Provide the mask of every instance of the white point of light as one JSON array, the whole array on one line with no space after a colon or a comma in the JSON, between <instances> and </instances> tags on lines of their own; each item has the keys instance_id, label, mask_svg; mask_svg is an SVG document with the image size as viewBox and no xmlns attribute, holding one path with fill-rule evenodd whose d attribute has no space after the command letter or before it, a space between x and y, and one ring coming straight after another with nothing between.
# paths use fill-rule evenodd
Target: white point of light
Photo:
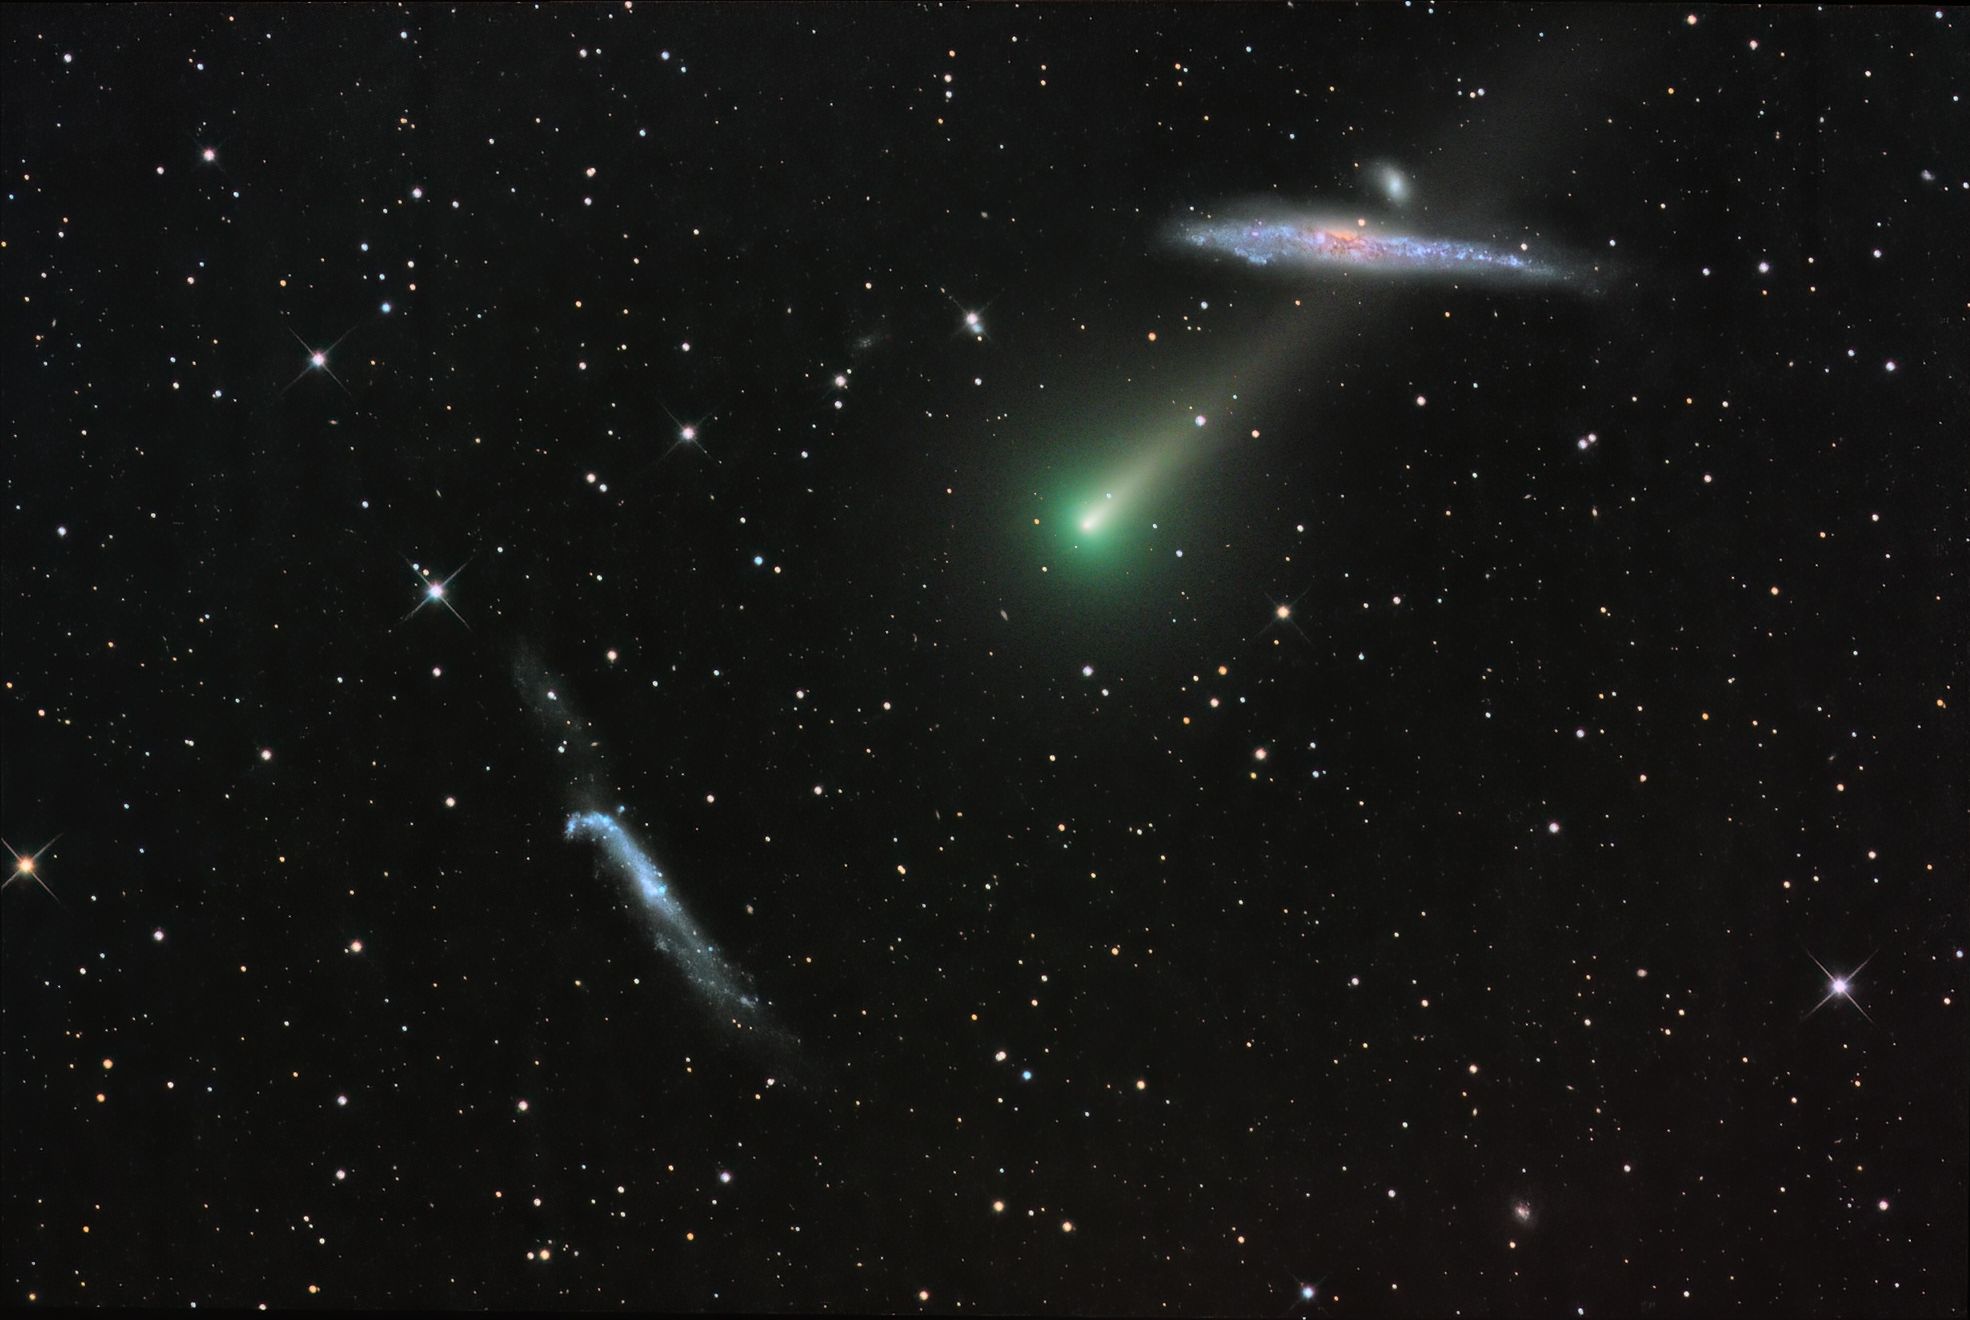
<instances>
[{"instance_id":1,"label":"white point of light","mask_svg":"<svg viewBox=\"0 0 1970 1320\"><path fill-rule=\"evenodd\" d=\"M1834 974L1815 958L1814 962L1827 977L1828 992L1807 1014L1808 1018L1835 999L1844 999L1872 1023L1872 1018L1853 995L1853 984L1859 974L1872 960L1871 956L1852 972L1842 975Z\"/></svg>"}]
</instances>

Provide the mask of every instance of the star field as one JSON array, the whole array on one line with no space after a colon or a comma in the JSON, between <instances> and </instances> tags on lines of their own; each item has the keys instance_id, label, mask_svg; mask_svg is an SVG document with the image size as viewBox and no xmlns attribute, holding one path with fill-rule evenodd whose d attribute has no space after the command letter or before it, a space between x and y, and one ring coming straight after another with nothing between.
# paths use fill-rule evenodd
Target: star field
<instances>
[{"instance_id":1,"label":"star field","mask_svg":"<svg viewBox=\"0 0 1970 1320\"><path fill-rule=\"evenodd\" d=\"M1948 1316L1970 1307L1964 702L1970 189L1963 14L1930 8L643 5L8 8L0 107L6 501L0 524L0 1284L10 1305L1212 1315Z\"/></svg>"}]
</instances>

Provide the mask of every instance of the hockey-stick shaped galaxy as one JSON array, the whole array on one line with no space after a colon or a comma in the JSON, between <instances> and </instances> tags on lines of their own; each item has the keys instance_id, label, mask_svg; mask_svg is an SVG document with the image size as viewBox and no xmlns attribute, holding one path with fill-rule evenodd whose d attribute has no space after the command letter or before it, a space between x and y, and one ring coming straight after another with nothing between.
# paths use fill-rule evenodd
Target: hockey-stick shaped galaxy
<instances>
[{"instance_id":1,"label":"hockey-stick shaped galaxy","mask_svg":"<svg viewBox=\"0 0 1970 1320\"><path fill-rule=\"evenodd\" d=\"M783 1042L789 1039L771 1021L742 970L726 958L689 914L672 882L620 818L625 807L612 814L593 809L607 783L603 742L598 730L564 699L559 684L524 644L514 658L513 678L520 692L554 738L573 812L566 819L563 835L570 843L591 842L599 848L598 870L612 870L625 887L633 907L641 913L655 945L706 1004L743 1029Z\"/></svg>"},{"instance_id":2,"label":"hockey-stick shaped galaxy","mask_svg":"<svg viewBox=\"0 0 1970 1320\"><path fill-rule=\"evenodd\" d=\"M712 944L681 904L662 871L615 817L589 810L569 816L564 833L569 840L587 839L596 843L609 863L618 871L647 920L655 943L675 964L700 995L722 1010L750 1016L759 1013L759 1002L744 989L743 975Z\"/></svg>"}]
</instances>

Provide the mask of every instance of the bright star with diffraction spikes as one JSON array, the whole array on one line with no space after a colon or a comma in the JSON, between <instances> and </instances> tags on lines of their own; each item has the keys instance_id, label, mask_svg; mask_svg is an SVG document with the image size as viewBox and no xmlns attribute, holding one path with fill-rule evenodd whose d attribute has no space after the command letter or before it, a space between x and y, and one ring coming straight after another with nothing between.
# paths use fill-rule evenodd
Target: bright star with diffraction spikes
<instances>
[{"instance_id":1,"label":"bright star with diffraction spikes","mask_svg":"<svg viewBox=\"0 0 1970 1320\"><path fill-rule=\"evenodd\" d=\"M39 859L60 839L60 834L31 854L21 852L1 838L0 845L15 856L16 863L13 872L4 882L0 882L0 890L18 882L31 882L39 887L60 905L60 900L43 880L39 870Z\"/></svg>"},{"instance_id":2,"label":"bright star with diffraction spikes","mask_svg":"<svg viewBox=\"0 0 1970 1320\"><path fill-rule=\"evenodd\" d=\"M1828 978L1828 992L1805 1016L1810 1017L1832 1000L1843 999L1850 1003L1872 1024L1873 1018L1857 1003L1852 992L1852 984L1872 959L1873 953L1850 973L1843 975L1834 974L1809 953L1809 957Z\"/></svg>"}]
</instances>

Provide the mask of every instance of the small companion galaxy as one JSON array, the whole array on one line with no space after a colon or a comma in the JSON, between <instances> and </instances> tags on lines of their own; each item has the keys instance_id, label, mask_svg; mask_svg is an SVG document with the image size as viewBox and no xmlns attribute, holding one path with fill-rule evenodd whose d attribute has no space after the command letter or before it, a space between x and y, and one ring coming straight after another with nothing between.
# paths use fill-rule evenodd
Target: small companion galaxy
<instances>
[{"instance_id":1,"label":"small companion galaxy","mask_svg":"<svg viewBox=\"0 0 1970 1320\"><path fill-rule=\"evenodd\" d=\"M1879 7L634 4L533 6L8 7L0 111L6 497L0 531L0 1285L11 1308L1273 1317L1949 1317L1970 1313L1970 1068L1962 1000L1970 929L1970 608L1970 56L1962 10Z\"/></svg>"}]
</instances>

